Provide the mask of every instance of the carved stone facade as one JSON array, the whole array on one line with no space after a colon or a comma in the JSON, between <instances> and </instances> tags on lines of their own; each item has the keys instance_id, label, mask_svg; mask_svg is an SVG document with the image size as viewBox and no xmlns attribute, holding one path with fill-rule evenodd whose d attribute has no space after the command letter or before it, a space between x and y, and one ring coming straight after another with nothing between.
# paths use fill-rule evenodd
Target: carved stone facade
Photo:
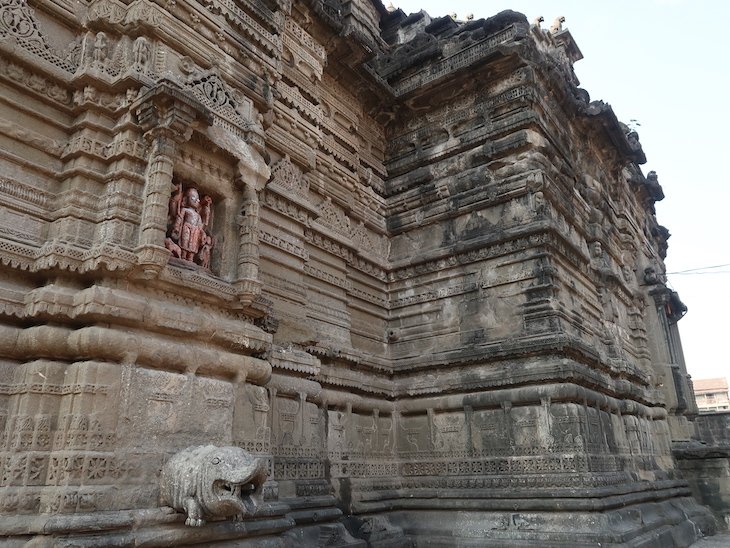
<instances>
[{"instance_id":1,"label":"carved stone facade","mask_svg":"<svg viewBox=\"0 0 730 548\"><path fill-rule=\"evenodd\" d=\"M730 411L702 413L696 420L697 439L689 443L675 444L673 451L678 467L691 486L692 491L697 500L711 508L721 529L730 530ZM715 381L726 379L709 379Z\"/></svg>"},{"instance_id":2,"label":"carved stone facade","mask_svg":"<svg viewBox=\"0 0 730 548\"><path fill-rule=\"evenodd\" d=\"M675 325L686 309L662 279L668 231L655 220L654 202L664 197L655 174L642 175L644 156L637 135L619 122L608 105L590 100L572 72L582 53L559 21L551 32L511 11L469 22L389 11L373 0L0 0L0 513L0 535L15 546L184 545L194 543L263 546L504 546L626 543L631 546L685 546L715 526L676 470L671 445L691 439L695 408ZM183 514L175 496L160 497L160 471L180 450L207 445L240 448L265 462L268 476L255 509L238 522L221 512Z\"/></svg>"}]
</instances>

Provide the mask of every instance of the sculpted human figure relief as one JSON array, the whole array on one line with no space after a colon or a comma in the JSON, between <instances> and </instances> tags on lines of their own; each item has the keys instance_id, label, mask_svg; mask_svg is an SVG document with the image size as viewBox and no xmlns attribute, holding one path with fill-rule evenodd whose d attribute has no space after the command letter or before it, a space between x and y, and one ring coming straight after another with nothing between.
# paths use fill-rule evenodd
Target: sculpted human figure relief
<instances>
[{"instance_id":1,"label":"sculpted human figure relief","mask_svg":"<svg viewBox=\"0 0 730 548\"><path fill-rule=\"evenodd\" d=\"M95 38L94 45L94 50L93 54L94 62L98 64L102 64L106 60L108 51L108 42L106 34L102 32L98 32Z\"/></svg>"},{"instance_id":2,"label":"sculpted human figure relief","mask_svg":"<svg viewBox=\"0 0 730 548\"><path fill-rule=\"evenodd\" d=\"M191 186L184 188L182 183L177 183L169 203L167 236L165 240L165 247L170 250L174 257L199 265L206 269L210 267L211 252L214 246L214 241L211 231L213 217L212 198L206 194L201 198L198 190Z\"/></svg>"},{"instance_id":3,"label":"sculpted human figure relief","mask_svg":"<svg viewBox=\"0 0 730 548\"><path fill-rule=\"evenodd\" d=\"M133 46L134 65L137 69L142 71L146 70L149 61L150 53L150 45L146 38L140 36L134 41Z\"/></svg>"}]
</instances>

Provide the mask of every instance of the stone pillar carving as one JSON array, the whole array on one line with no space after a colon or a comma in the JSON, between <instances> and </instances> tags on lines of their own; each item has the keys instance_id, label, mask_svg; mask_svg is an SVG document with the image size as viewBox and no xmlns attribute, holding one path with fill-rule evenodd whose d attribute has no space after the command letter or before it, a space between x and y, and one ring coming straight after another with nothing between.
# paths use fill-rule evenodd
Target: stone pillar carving
<instances>
[{"instance_id":1,"label":"stone pillar carving","mask_svg":"<svg viewBox=\"0 0 730 548\"><path fill-rule=\"evenodd\" d=\"M429 446L428 447L429 451L434 451L436 447L436 427L434 417L435 417L435 413L433 408L427 408L428 426L428 442Z\"/></svg>"},{"instance_id":2,"label":"stone pillar carving","mask_svg":"<svg viewBox=\"0 0 730 548\"><path fill-rule=\"evenodd\" d=\"M466 450L468 455L473 455L474 451L473 426L473 408L470 406L464 406L465 431L466 433Z\"/></svg>"},{"instance_id":3,"label":"stone pillar carving","mask_svg":"<svg viewBox=\"0 0 730 548\"><path fill-rule=\"evenodd\" d=\"M239 250L235 285L238 291L238 298L243 307L249 306L260 293L261 282L258 278L259 254L258 232L259 228L259 192L263 189L271 174L270 169L259 152L245 142L219 127L208 127L207 136L212 142L238 159L238 181L242 188L243 198L238 219L239 233Z\"/></svg>"},{"instance_id":4,"label":"stone pillar carving","mask_svg":"<svg viewBox=\"0 0 730 548\"><path fill-rule=\"evenodd\" d=\"M306 418L306 392L299 392L298 395L299 408L298 417L297 431L295 439L295 445L302 446L306 443L306 432L305 428Z\"/></svg>"},{"instance_id":5,"label":"stone pillar carving","mask_svg":"<svg viewBox=\"0 0 730 548\"><path fill-rule=\"evenodd\" d=\"M538 428L537 430L538 440L544 447L550 447L554 445L555 440L552 434L552 430L551 397L542 397L538 420Z\"/></svg>"},{"instance_id":6,"label":"stone pillar carving","mask_svg":"<svg viewBox=\"0 0 730 548\"><path fill-rule=\"evenodd\" d=\"M238 220L239 228L239 247L236 278L236 283L241 301L244 305L250 304L260 291L261 282L258 278L259 264L259 240L258 236L259 216L259 199L258 194L254 187L249 184L243 183L243 201Z\"/></svg>"},{"instance_id":7,"label":"stone pillar carving","mask_svg":"<svg viewBox=\"0 0 730 548\"><path fill-rule=\"evenodd\" d=\"M687 414L693 416L697 414L696 408L692 405L692 401L687 394L689 389L681 344L676 323L686 313L686 308L680 300L677 294L669 289L663 284L658 284L648 293L653 297L670 362L668 366L671 374L674 391L673 395L676 400L676 407L670 410L672 414L679 415Z\"/></svg>"},{"instance_id":8,"label":"stone pillar carving","mask_svg":"<svg viewBox=\"0 0 730 548\"><path fill-rule=\"evenodd\" d=\"M503 413L504 421L504 430L507 435L507 447L510 447L514 444L513 439L512 426L511 415L512 403L508 401L503 401L500 405L502 409Z\"/></svg>"},{"instance_id":9,"label":"stone pillar carving","mask_svg":"<svg viewBox=\"0 0 730 548\"><path fill-rule=\"evenodd\" d=\"M151 151L145 178L145 195L139 234L139 244L137 250L139 263L143 270L143 277L154 277L168 260L170 253L163 245L165 239L166 221L169 197L173 187L172 185L175 147L175 141L167 128L155 128L146 133L145 137L152 141Z\"/></svg>"}]
</instances>

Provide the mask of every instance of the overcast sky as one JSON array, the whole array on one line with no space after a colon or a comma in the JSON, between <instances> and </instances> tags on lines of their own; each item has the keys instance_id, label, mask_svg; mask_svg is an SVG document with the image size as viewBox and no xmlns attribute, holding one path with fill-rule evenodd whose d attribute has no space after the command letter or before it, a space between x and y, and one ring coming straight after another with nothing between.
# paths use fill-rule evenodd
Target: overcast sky
<instances>
[{"instance_id":1,"label":"overcast sky","mask_svg":"<svg viewBox=\"0 0 730 548\"><path fill-rule=\"evenodd\" d=\"M392 3L408 14L424 9L433 16L455 13L460 20L472 13L475 18L488 17L506 8L523 12L531 23L540 14L545 18L544 26L549 27L557 15L566 17L564 27L569 29L585 58L574 65L577 76L594 101L600 99L611 104L619 119L627 123L634 118L641 125L637 128L648 162L642 168L645 174L652 169L657 172L667 198L656 204L658 222L671 231L666 265L669 273L717 265L728 265L698 274L669 274L669 285L676 290L690 311L679 323L688 369L693 378L730 377L729 322L726 313L730 308L730 245L728 238L730 189L730 148L730 93L730 3L722 0L614 0L607 2L580 0L547 1L519 0L513 2L401 0Z\"/></svg>"}]
</instances>

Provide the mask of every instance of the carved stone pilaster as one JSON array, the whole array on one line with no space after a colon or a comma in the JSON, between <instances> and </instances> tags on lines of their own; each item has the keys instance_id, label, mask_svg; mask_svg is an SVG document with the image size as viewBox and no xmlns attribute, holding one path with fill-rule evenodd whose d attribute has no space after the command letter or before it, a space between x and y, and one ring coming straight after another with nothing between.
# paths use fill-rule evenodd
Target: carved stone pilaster
<instances>
[{"instance_id":1,"label":"carved stone pilaster","mask_svg":"<svg viewBox=\"0 0 730 548\"><path fill-rule=\"evenodd\" d=\"M259 200L257 191L250 185L244 185L243 192L243 201L239 219L239 244L236 285L239 292L239 297L244 306L250 304L260 292L261 283L258 278L259 264L259 240L258 236L259 214Z\"/></svg>"},{"instance_id":2,"label":"carved stone pilaster","mask_svg":"<svg viewBox=\"0 0 730 548\"><path fill-rule=\"evenodd\" d=\"M155 277L166 263L170 255L170 251L165 248L163 244L165 237L167 206L172 189L175 143L169 130L164 128L155 128L146 134L152 141L152 149L148 162L146 174L144 203L139 234L139 244L137 248L138 260L143 272L143 277Z\"/></svg>"}]
</instances>

